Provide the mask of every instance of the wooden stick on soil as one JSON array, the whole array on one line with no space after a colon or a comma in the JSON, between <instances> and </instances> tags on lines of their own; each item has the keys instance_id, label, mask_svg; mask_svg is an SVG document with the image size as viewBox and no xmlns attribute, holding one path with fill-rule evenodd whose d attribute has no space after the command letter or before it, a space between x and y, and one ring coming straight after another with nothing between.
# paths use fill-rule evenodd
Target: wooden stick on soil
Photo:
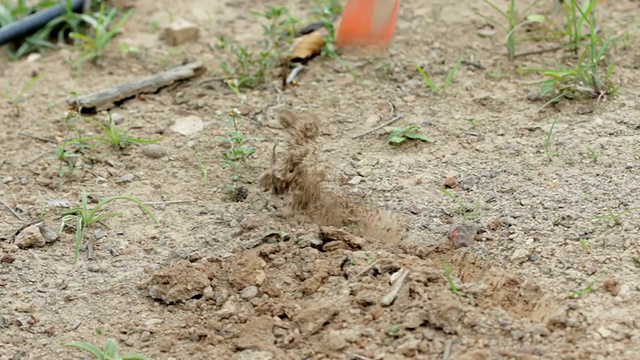
<instances>
[{"instance_id":1,"label":"wooden stick on soil","mask_svg":"<svg viewBox=\"0 0 640 360\"><path fill-rule=\"evenodd\" d=\"M167 205L176 204L180 204L193 203L197 201L198 200L171 200L169 201L147 202L143 203L144 205L151 206Z\"/></svg>"},{"instance_id":2,"label":"wooden stick on soil","mask_svg":"<svg viewBox=\"0 0 640 360\"><path fill-rule=\"evenodd\" d=\"M14 216L19 220L21 221L25 221L12 209L14 208L11 207L1 199L0 198L0 203L6 207L12 214Z\"/></svg>"},{"instance_id":3,"label":"wooden stick on soil","mask_svg":"<svg viewBox=\"0 0 640 360\"><path fill-rule=\"evenodd\" d=\"M174 68L158 74L128 83L122 84L109 89L102 90L88 95L77 97L71 97L67 99L67 103L75 110L80 110L91 112L107 108L113 107L116 103L143 93L153 93L162 88L172 84L178 81L194 77L200 74L204 68L202 62L195 62L189 64Z\"/></svg>"},{"instance_id":4,"label":"wooden stick on soil","mask_svg":"<svg viewBox=\"0 0 640 360\"><path fill-rule=\"evenodd\" d=\"M357 139L364 136L390 125L395 122L399 120L404 116L402 115L398 115L393 117L389 120L382 124L364 132L359 134L352 137L352 139Z\"/></svg>"}]
</instances>

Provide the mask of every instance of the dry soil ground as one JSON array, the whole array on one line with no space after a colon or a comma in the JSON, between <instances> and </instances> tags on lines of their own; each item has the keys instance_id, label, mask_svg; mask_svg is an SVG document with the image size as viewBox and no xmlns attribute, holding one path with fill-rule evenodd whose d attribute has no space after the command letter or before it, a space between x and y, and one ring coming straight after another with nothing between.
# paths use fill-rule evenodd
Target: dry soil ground
<instances>
[{"instance_id":1,"label":"dry soil ground","mask_svg":"<svg viewBox=\"0 0 640 360\"><path fill-rule=\"evenodd\" d=\"M474 11L491 12L477 1L403 1L397 35L388 55L375 61L352 54L345 57L352 71L332 60L314 59L297 87L278 92L278 80L239 98L220 82L190 82L126 102L116 110L133 133L146 138L162 134L167 157L151 159L138 146L120 152L103 145L82 159L91 167L58 177L59 162L48 158L57 145L19 135L23 133L61 141L65 132L65 99L71 90L84 94L152 74L188 60L200 60L216 72L222 55L209 45L222 34L247 42L259 42L260 27L246 11L283 3L302 19L310 14L307 1L183 1L179 3L140 0L118 43L139 47L139 55L123 55L114 44L99 68L87 65L79 76L68 63L79 55L72 49L53 51L35 62L0 60L1 89L19 90L35 70L43 76L29 92L19 117L5 101L0 106L0 197L16 214L1 206L0 217L0 345L0 359L70 359L85 356L61 345L80 340L103 344L107 336L117 339L123 351L134 351L161 359L640 359L639 211L638 197L640 106L636 82L640 56L634 23L639 4L636 0L605 1L598 6L602 26L617 34L631 34L611 51L619 94L604 101L568 101L541 110L533 88L522 85L537 77L516 75L517 66L559 66L567 57L562 52L519 58L515 65L507 63L500 30L488 38L477 35L487 24ZM74 235L65 232L59 241L38 248L19 249L13 242L13 233L27 223L44 217L45 224L57 230L61 203L76 203L83 191L98 199L125 194L147 202L190 201L154 205L157 224L127 202L112 205L125 216L106 221L90 261L85 251L73 265ZM250 120L242 122L246 134L263 138L244 175L249 196L242 202L231 201L225 189L232 175L218 166L223 145L212 140L228 131L226 112L240 106ZM357 139L351 137L386 120L393 112L405 115L398 124L419 124L433 142L390 147L382 130ZM198 41L172 49L159 40L154 23L165 26L171 15L198 23L202 32ZM428 93L414 66L421 63L439 84L460 56L485 68L463 65L447 95ZM204 129L189 138L171 131L171 124L191 114L204 120ZM473 213L461 214L459 205L439 190L446 182L460 202L476 206ZM198 151L209 168L209 184L203 185L193 150ZM464 241L464 231L471 226L476 239L457 249L448 236ZM444 277L447 263L460 294L453 293ZM267 171L265 184L282 190L280 195L264 189L259 179ZM393 287L401 284L393 304L383 304ZM550 44L525 43L520 51L538 50ZM601 218L610 212L621 214L619 223ZM555 127L547 153L544 144L553 122ZM546 2L537 10L551 15L552 5ZM160 297L186 300L168 304L149 295ZM590 288L575 299L568 294ZM297 167L289 162L306 155Z\"/></svg>"}]
</instances>

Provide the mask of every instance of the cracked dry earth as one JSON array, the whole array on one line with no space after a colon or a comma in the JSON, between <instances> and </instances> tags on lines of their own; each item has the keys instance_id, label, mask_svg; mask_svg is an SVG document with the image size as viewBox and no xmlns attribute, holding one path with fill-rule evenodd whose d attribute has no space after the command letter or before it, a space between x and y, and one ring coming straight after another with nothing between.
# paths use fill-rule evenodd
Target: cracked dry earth
<instances>
[{"instance_id":1,"label":"cracked dry earth","mask_svg":"<svg viewBox=\"0 0 640 360\"><path fill-rule=\"evenodd\" d=\"M182 1L179 8L163 2L135 1L136 11L100 67L86 67L80 77L66 61L79 55L72 49L53 50L36 62L1 60L2 88L19 89L35 70L43 76L29 92L19 117L7 103L0 103L0 197L17 215L2 207L0 221L0 359L84 359L83 354L62 346L72 340L103 344L108 336L117 339L123 352L138 352L157 359L636 359L640 351L639 211L638 198L640 106L636 84L640 55L635 24L638 2L630 0L600 2L598 12L603 28L630 35L610 52L620 93L603 101L575 100L540 109L535 87L523 86L537 77L516 75L517 66L542 67L565 63L564 52L520 58L515 66L506 62L501 33L477 35L487 25L474 11L491 12L477 1L403 1L395 42L386 57L370 59L347 53L344 60L353 70L328 59L314 59L296 87L277 92L278 79L239 98L221 83L195 80L126 102L114 109L136 136L151 138L162 132L161 147L168 155L151 159L140 146L119 152L103 145L82 158L90 167L58 177L59 163L49 157L56 146L18 133L63 141L65 100L69 91L87 93L150 75L189 60L200 60L216 73L222 56L210 44L219 35L235 36L242 42L257 43L261 29L245 9L285 4L302 20L310 15L310 4L300 1ZM18 247L14 234L26 224L44 219L43 229L59 229L61 205L76 203L84 190L94 199L123 194L151 203L159 223L154 223L136 207L116 202L108 208L124 214L101 225L92 260L83 251L77 264L73 264L74 236L63 231L58 240L31 227L29 247ZM248 120L242 122L244 133L261 138L244 174L246 200L234 202L225 189L232 175L218 166L224 145L212 140L226 132L227 112L238 107ZM418 124L432 141L393 147L386 144L384 130L352 138L400 113L399 125ZM172 49L159 40L151 24L167 25L170 13L198 24L201 34L197 41ZM428 94L414 65L421 64L440 83L459 56L482 67L463 65L447 94ZM202 120L204 129L187 138L170 127L190 115ZM202 184L194 149L209 167L209 184ZM138 56L118 53L118 44L140 47ZM520 52L539 50L550 44L522 43ZM550 1L535 10L553 17ZM545 153L545 141L553 123L553 137ZM611 213L620 215L619 223L605 217ZM445 186L459 203L440 190Z\"/></svg>"}]
</instances>

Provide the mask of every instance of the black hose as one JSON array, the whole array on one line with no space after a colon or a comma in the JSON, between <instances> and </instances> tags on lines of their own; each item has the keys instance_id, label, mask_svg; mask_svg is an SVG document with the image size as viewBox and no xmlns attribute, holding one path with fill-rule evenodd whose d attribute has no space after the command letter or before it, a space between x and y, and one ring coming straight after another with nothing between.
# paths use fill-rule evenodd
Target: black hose
<instances>
[{"instance_id":1,"label":"black hose","mask_svg":"<svg viewBox=\"0 0 640 360\"><path fill-rule=\"evenodd\" d=\"M20 40L36 32L45 26L52 20L66 12L66 7L60 4L55 5L25 17L15 22L0 28L0 46L15 41ZM75 12L82 12L84 0L72 0L72 10Z\"/></svg>"}]
</instances>

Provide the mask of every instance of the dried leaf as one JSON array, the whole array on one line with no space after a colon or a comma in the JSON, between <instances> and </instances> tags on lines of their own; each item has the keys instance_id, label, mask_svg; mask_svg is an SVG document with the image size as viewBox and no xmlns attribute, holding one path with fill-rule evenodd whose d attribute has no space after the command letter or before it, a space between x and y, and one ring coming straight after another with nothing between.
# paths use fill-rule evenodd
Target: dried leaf
<instances>
[{"instance_id":1,"label":"dried leaf","mask_svg":"<svg viewBox=\"0 0 640 360\"><path fill-rule=\"evenodd\" d=\"M293 45L293 50L290 62L297 63L305 62L319 54L325 44L325 37L328 36L328 32L326 28L321 28L298 38L296 40Z\"/></svg>"}]
</instances>

